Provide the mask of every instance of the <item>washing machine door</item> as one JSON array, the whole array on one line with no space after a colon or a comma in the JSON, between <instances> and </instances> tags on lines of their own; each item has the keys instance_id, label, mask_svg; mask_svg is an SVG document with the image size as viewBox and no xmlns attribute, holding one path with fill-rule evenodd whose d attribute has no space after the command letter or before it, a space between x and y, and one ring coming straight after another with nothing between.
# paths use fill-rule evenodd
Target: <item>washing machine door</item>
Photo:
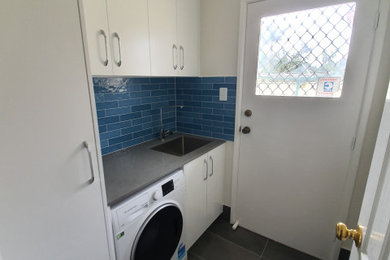
<instances>
[{"instance_id":1,"label":"washing machine door","mask_svg":"<svg viewBox=\"0 0 390 260\"><path fill-rule=\"evenodd\" d=\"M135 242L133 246L130 260L170 260L178 247L183 228L183 217L181 211L175 204L169 203L170 204L165 204L156 209L145 221L137 235Z\"/></svg>"}]
</instances>

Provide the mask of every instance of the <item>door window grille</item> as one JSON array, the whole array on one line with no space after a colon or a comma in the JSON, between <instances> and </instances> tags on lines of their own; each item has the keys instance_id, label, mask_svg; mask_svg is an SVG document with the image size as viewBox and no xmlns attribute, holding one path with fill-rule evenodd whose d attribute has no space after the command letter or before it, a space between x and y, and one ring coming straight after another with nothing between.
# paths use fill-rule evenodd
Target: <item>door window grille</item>
<instances>
[{"instance_id":1,"label":"door window grille","mask_svg":"<svg viewBox=\"0 0 390 260\"><path fill-rule=\"evenodd\" d=\"M350 43L353 26L353 20L356 6L354 2L342 4L266 17L261 18L256 90L254 94L266 96L291 96L314 97L340 97L343 85L345 69L348 57Z\"/></svg>"}]
</instances>

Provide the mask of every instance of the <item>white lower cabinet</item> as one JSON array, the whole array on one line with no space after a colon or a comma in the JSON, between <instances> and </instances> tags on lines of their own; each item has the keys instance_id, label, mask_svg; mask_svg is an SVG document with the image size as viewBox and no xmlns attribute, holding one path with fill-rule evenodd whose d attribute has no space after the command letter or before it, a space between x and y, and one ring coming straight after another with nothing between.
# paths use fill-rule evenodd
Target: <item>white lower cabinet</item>
<instances>
[{"instance_id":1,"label":"white lower cabinet","mask_svg":"<svg viewBox=\"0 0 390 260\"><path fill-rule=\"evenodd\" d=\"M186 199L185 203L186 211L185 223L186 235L187 236L186 241L187 248L190 248L194 243L222 212L223 193L225 162L225 143L224 145L219 146L208 153L190 162L184 166L184 171L186 186Z\"/></svg>"}]
</instances>

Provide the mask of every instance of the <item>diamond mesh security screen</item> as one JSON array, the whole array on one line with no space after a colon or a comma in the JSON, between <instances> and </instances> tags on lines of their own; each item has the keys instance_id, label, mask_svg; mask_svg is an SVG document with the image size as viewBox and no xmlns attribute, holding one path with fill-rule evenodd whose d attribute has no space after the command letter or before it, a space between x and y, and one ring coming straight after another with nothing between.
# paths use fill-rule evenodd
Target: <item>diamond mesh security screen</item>
<instances>
[{"instance_id":1,"label":"diamond mesh security screen","mask_svg":"<svg viewBox=\"0 0 390 260\"><path fill-rule=\"evenodd\" d=\"M261 18L260 38L256 90L256 95L279 96L340 97L342 89L345 69L348 55L356 3L346 3L325 7Z\"/></svg>"}]
</instances>

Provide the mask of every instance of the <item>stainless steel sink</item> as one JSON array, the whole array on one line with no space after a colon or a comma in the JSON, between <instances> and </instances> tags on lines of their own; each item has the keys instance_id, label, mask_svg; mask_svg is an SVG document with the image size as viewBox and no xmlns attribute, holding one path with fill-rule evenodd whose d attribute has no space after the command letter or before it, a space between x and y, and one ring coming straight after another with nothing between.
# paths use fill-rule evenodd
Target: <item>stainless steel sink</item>
<instances>
[{"instance_id":1,"label":"stainless steel sink","mask_svg":"<svg viewBox=\"0 0 390 260\"><path fill-rule=\"evenodd\" d=\"M195 150L211 142L210 140L206 140L194 137L185 136L181 136L179 137L174 139L153 147L150 149L157 151L166 153L178 156L182 156Z\"/></svg>"}]
</instances>

